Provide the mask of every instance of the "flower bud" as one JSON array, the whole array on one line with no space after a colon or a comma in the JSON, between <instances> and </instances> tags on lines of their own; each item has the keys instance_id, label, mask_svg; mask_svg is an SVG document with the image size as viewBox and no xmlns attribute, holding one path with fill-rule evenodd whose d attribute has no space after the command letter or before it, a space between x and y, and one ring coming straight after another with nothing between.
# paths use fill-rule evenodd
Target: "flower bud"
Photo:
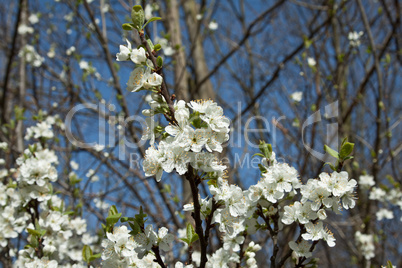
<instances>
[{"instance_id":1,"label":"flower bud","mask_svg":"<svg viewBox=\"0 0 402 268\"><path fill-rule=\"evenodd\" d=\"M144 109L142 112L143 115L146 116L153 116L154 115L154 111L150 109Z\"/></svg>"},{"instance_id":2,"label":"flower bud","mask_svg":"<svg viewBox=\"0 0 402 268\"><path fill-rule=\"evenodd\" d=\"M164 103L163 97L159 94L157 93L152 93L151 96L153 100L159 103Z\"/></svg>"}]
</instances>

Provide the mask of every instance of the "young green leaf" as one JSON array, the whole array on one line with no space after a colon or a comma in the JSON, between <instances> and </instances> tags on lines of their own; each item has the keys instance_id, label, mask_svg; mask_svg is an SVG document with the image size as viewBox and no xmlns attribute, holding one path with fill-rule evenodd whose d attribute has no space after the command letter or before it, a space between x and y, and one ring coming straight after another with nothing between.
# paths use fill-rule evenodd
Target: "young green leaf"
<instances>
[{"instance_id":1,"label":"young green leaf","mask_svg":"<svg viewBox=\"0 0 402 268\"><path fill-rule=\"evenodd\" d=\"M89 259L89 262L91 262L95 260L100 258L101 257L101 253L96 254L92 255Z\"/></svg>"},{"instance_id":2,"label":"young green leaf","mask_svg":"<svg viewBox=\"0 0 402 268\"><path fill-rule=\"evenodd\" d=\"M341 147L348 141L348 138L346 137L342 140Z\"/></svg>"},{"instance_id":3,"label":"young green leaf","mask_svg":"<svg viewBox=\"0 0 402 268\"><path fill-rule=\"evenodd\" d=\"M124 223L125 222L132 221L136 220L132 217L122 217L120 220L120 222Z\"/></svg>"},{"instance_id":4,"label":"young green leaf","mask_svg":"<svg viewBox=\"0 0 402 268\"><path fill-rule=\"evenodd\" d=\"M188 245L190 245L190 240L186 238L180 238L180 240L181 240L187 244Z\"/></svg>"},{"instance_id":5,"label":"young green leaf","mask_svg":"<svg viewBox=\"0 0 402 268\"><path fill-rule=\"evenodd\" d=\"M332 170L335 171L336 171L336 168L331 164L333 163L327 162L323 165L329 165Z\"/></svg>"},{"instance_id":6,"label":"young green leaf","mask_svg":"<svg viewBox=\"0 0 402 268\"><path fill-rule=\"evenodd\" d=\"M128 23L124 23L122 26L123 30L130 31L134 29L135 28L131 25L133 24Z\"/></svg>"},{"instance_id":7,"label":"young green leaf","mask_svg":"<svg viewBox=\"0 0 402 268\"><path fill-rule=\"evenodd\" d=\"M154 17L150 19L144 24L143 28L145 28L149 23L154 21L161 20L161 18L159 17Z\"/></svg>"},{"instance_id":8,"label":"young green leaf","mask_svg":"<svg viewBox=\"0 0 402 268\"><path fill-rule=\"evenodd\" d=\"M342 145L339 155L341 159L343 159L350 155L353 151L354 147L354 143L346 142Z\"/></svg>"},{"instance_id":9,"label":"young green leaf","mask_svg":"<svg viewBox=\"0 0 402 268\"><path fill-rule=\"evenodd\" d=\"M161 56L158 56L156 62L157 60L157 63L158 67L162 67L163 63L163 60Z\"/></svg>"},{"instance_id":10,"label":"young green leaf","mask_svg":"<svg viewBox=\"0 0 402 268\"><path fill-rule=\"evenodd\" d=\"M144 218L148 217L147 216L147 214L143 213L142 205L141 207L140 205L140 210L138 214L135 215L135 218L134 223L139 224L137 225L141 228L144 227L145 223L148 220Z\"/></svg>"},{"instance_id":11,"label":"young green leaf","mask_svg":"<svg viewBox=\"0 0 402 268\"><path fill-rule=\"evenodd\" d=\"M123 213L117 213L119 214L115 214L107 217L106 220L107 226L114 226L119 220L122 214Z\"/></svg>"},{"instance_id":12,"label":"young green leaf","mask_svg":"<svg viewBox=\"0 0 402 268\"><path fill-rule=\"evenodd\" d=\"M82 252L82 256L84 261L86 262L90 262L90 257L92 256L92 252L91 248L87 245L84 245Z\"/></svg>"},{"instance_id":13,"label":"young green leaf","mask_svg":"<svg viewBox=\"0 0 402 268\"><path fill-rule=\"evenodd\" d=\"M265 158L270 159L271 157L272 152L272 148L271 144L268 144L263 141L260 141L259 148L261 152L265 157Z\"/></svg>"},{"instance_id":14,"label":"young green leaf","mask_svg":"<svg viewBox=\"0 0 402 268\"><path fill-rule=\"evenodd\" d=\"M192 225L193 224L188 223L186 229L186 241L182 239L182 240L190 245L199 239L199 237L197 233L195 233L195 231Z\"/></svg>"},{"instance_id":15,"label":"young green leaf","mask_svg":"<svg viewBox=\"0 0 402 268\"><path fill-rule=\"evenodd\" d=\"M143 29L143 25L145 20L145 17L143 9L140 5L134 5L132 9L131 16L134 26L139 31Z\"/></svg>"},{"instance_id":16,"label":"young green leaf","mask_svg":"<svg viewBox=\"0 0 402 268\"><path fill-rule=\"evenodd\" d=\"M32 235L30 239L30 243L33 248L37 248L39 245L38 237L36 235Z\"/></svg>"},{"instance_id":17,"label":"young green leaf","mask_svg":"<svg viewBox=\"0 0 402 268\"><path fill-rule=\"evenodd\" d=\"M337 159L339 159L339 153L336 151L330 148L329 146L325 145L324 146L324 150L329 153L329 154Z\"/></svg>"},{"instance_id":18,"label":"young green leaf","mask_svg":"<svg viewBox=\"0 0 402 268\"><path fill-rule=\"evenodd\" d=\"M197 233L193 233L195 234L193 235L191 240L190 241L191 244L195 242L199 239L199 237Z\"/></svg>"},{"instance_id":19,"label":"young green leaf","mask_svg":"<svg viewBox=\"0 0 402 268\"><path fill-rule=\"evenodd\" d=\"M111 216L118 213L118 211L115 205L112 205L109 210L108 216Z\"/></svg>"},{"instance_id":20,"label":"young green leaf","mask_svg":"<svg viewBox=\"0 0 402 268\"><path fill-rule=\"evenodd\" d=\"M148 37L147 36L146 40L151 50L154 50L154 46L152 40ZM145 47L144 48L145 50Z\"/></svg>"},{"instance_id":21,"label":"young green leaf","mask_svg":"<svg viewBox=\"0 0 402 268\"><path fill-rule=\"evenodd\" d=\"M266 173L267 171L266 167L261 164L258 164L259 170L260 168L261 173Z\"/></svg>"},{"instance_id":22,"label":"young green leaf","mask_svg":"<svg viewBox=\"0 0 402 268\"><path fill-rule=\"evenodd\" d=\"M162 47L160 44L156 44L154 47L155 52L156 51L159 51Z\"/></svg>"},{"instance_id":23,"label":"young green leaf","mask_svg":"<svg viewBox=\"0 0 402 268\"><path fill-rule=\"evenodd\" d=\"M45 234L43 232L43 231L47 232L45 230L41 231L36 230L28 228L27 229L28 233L34 236L40 237Z\"/></svg>"},{"instance_id":24,"label":"young green leaf","mask_svg":"<svg viewBox=\"0 0 402 268\"><path fill-rule=\"evenodd\" d=\"M134 223L129 222L129 224L132 229L133 230L129 233L133 236L141 232L141 229L139 225L135 220Z\"/></svg>"}]
</instances>

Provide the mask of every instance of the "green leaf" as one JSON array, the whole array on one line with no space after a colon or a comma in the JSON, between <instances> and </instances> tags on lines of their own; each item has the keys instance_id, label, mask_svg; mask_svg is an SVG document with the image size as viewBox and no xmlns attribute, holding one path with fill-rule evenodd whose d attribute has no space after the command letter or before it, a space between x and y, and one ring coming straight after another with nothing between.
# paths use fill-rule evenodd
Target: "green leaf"
<instances>
[{"instance_id":1,"label":"green leaf","mask_svg":"<svg viewBox=\"0 0 402 268\"><path fill-rule=\"evenodd\" d=\"M342 140L341 147L348 141L348 138L346 137Z\"/></svg>"},{"instance_id":2,"label":"green leaf","mask_svg":"<svg viewBox=\"0 0 402 268\"><path fill-rule=\"evenodd\" d=\"M101 224L103 232L104 230L104 234L105 236L108 231L108 227L102 223Z\"/></svg>"},{"instance_id":3,"label":"green leaf","mask_svg":"<svg viewBox=\"0 0 402 268\"><path fill-rule=\"evenodd\" d=\"M348 156L353 152L354 147L354 143L346 142L345 142L341 148L339 155L341 159L343 159Z\"/></svg>"},{"instance_id":4,"label":"green leaf","mask_svg":"<svg viewBox=\"0 0 402 268\"><path fill-rule=\"evenodd\" d=\"M134 26L139 31L143 29L143 25L145 20L145 17L143 9L140 5L134 5L132 9L131 16Z\"/></svg>"},{"instance_id":5,"label":"green leaf","mask_svg":"<svg viewBox=\"0 0 402 268\"><path fill-rule=\"evenodd\" d=\"M35 153L35 149L34 146L28 145L28 148L32 155L33 154Z\"/></svg>"},{"instance_id":6,"label":"green leaf","mask_svg":"<svg viewBox=\"0 0 402 268\"><path fill-rule=\"evenodd\" d=\"M133 223L129 222L129 224L132 229L133 230L129 233L134 236L135 235L139 233L140 233L141 229L139 225L135 220Z\"/></svg>"},{"instance_id":7,"label":"green leaf","mask_svg":"<svg viewBox=\"0 0 402 268\"><path fill-rule=\"evenodd\" d=\"M154 51L154 46L152 41L148 36L146 40L152 52L153 49ZM146 50L145 47L144 49Z\"/></svg>"},{"instance_id":8,"label":"green leaf","mask_svg":"<svg viewBox=\"0 0 402 268\"><path fill-rule=\"evenodd\" d=\"M216 187L218 187L217 182L215 179L211 179L207 181L207 183L209 186L213 186L212 185Z\"/></svg>"},{"instance_id":9,"label":"green leaf","mask_svg":"<svg viewBox=\"0 0 402 268\"><path fill-rule=\"evenodd\" d=\"M41 229L41 227L40 227L38 219L35 219L35 224L34 222L35 230L40 231Z\"/></svg>"},{"instance_id":10,"label":"green leaf","mask_svg":"<svg viewBox=\"0 0 402 268\"><path fill-rule=\"evenodd\" d=\"M92 255L92 251L90 247L88 245L84 245L82 252L82 256L84 261L86 262L90 262L90 259Z\"/></svg>"},{"instance_id":11,"label":"green leaf","mask_svg":"<svg viewBox=\"0 0 402 268\"><path fill-rule=\"evenodd\" d=\"M62 214L64 215L71 215L75 213L74 211L67 211Z\"/></svg>"},{"instance_id":12,"label":"green leaf","mask_svg":"<svg viewBox=\"0 0 402 268\"><path fill-rule=\"evenodd\" d=\"M115 205L112 205L109 210L108 216L111 216L118 213L118 211Z\"/></svg>"},{"instance_id":13,"label":"green leaf","mask_svg":"<svg viewBox=\"0 0 402 268\"><path fill-rule=\"evenodd\" d=\"M122 26L123 30L130 31L134 29L135 28L131 25L133 24L128 23L124 23Z\"/></svg>"},{"instance_id":14,"label":"green leaf","mask_svg":"<svg viewBox=\"0 0 402 268\"><path fill-rule=\"evenodd\" d=\"M198 233L197 235L195 232L193 226L191 223L188 223L186 229L186 236L188 237L186 237L188 241L187 243L190 245L199 239Z\"/></svg>"},{"instance_id":15,"label":"green leaf","mask_svg":"<svg viewBox=\"0 0 402 268\"><path fill-rule=\"evenodd\" d=\"M259 148L261 152L265 157L265 158L270 159L271 157L272 152L272 148L271 144L268 144L263 141L260 141Z\"/></svg>"},{"instance_id":16,"label":"green leaf","mask_svg":"<svg viewBox=\"0 0 402 268\"><path fill-rule=\"evenodd\" d=\"M191 241L190 242L191 244L197 241L199 238L198 234L195 233L192 237Z\"/></svg>"},{"instance_id":17,"label":"green leaf","mask_svg":"<svg viewBox=\"0 0 402 268\"><path fill-rule=\"evenodd\" d=\"M125 222L132 221L136 220L132 217L122 217L120 220L120 222L124 223Z\"/></svg>"},{"instance_id":18,"label":"green leaf","mask_svg":"<svg viewBox=\"0 0 402 268\"><path fill-rule=\"evenodd\" d=\"M33 235L32 237L31 235L30 242L30 243L33 248L37 248L39 244L39 242L37 236Z\"/></svg>"},{"instance_id":19,"label":"green leaf","mask_svg":"<svg viewBox=\"0 0 402 268\"><path fill-rule=\"evenodd\" d=\"M153 17L147 21L144 25L143 28L145 28L149 23L154 21L161 20L161 18L159 17Z\"/></svg>"},{"instance_id":20,"label":"green leaf","mask_svg":"<svg viewBox=\"0 0 402 268\"><path fill-rule=\"evenodd\" d=\"M144 229L145 222L148 220L144 218L148 217L147 216L147 214L144 214L143 211L142 206L140 206L140 210L138 214L136 214L134 220L133 218L133 223L129 222L130 225L133 230L131 233L133 235L134 235L140 232L143 227Z\"/></svg>"},{"instance_id":21,"label":"green leaf","mask_svg":"<svg viewBox=\"0 0 402 268\"><path fill-rule=\"evenodd\" d=\"M336 171L336 168L331 164L333 163L327 162L323 165L329 165L332 170L335 171Z\"/></svg>"},{"instance_id":22,"label":"green leaf","mask_svg":"<svg viewBox=\"0 0 402 268\"><path fill-rule=\"evenodd\" d=\"M154 47L154 50L157 51L158 51L162 48L160 44L156 44Z\"/></svg>"},{"instance_id":23,"label":"green leaf","mask_svg":"<svg viewBox=\"0 0 402 268\"><path fill-rule=\"evenodd\" d=\"M36 230L29 228L27 228L28 233L34 236L40 237L44 234L43 231L47 232L45 230L41 231Z\"/></svg>"},{"instance_id":24,"label":"green leaf","mask_svg":"<svg viewBox=\"0 0 402 268\"><path fill-rule=\"evenodd\" d=\"M47 185L49 190L49 194L52 195L53 193L53 187L51 183L50 183Z\"/></svg>"},{"instance_id":25,"label":"green leaf","mask_svg":"<svg viewBox=\"0 0 402 268\"><path fill-rule=\"evenodd\" d=\"M162 67L163 63L163 60L161 56L158 56L156 60L158 67Z\"/></svg>"},{"instance_id":26,"label":"green leaf","mask_svg":"<svg viewBox=\"0 0 402 268\"><path fill-rule=\"evenodd\" d=\"M101 253L97 253L99 254L95 254L90 257L89 262L91 262L101 257Z\"/></svg>"},{"instance_id":27,"label":"green leaf","mask_svg":"<svg viewBox=\"0 0 402 268\"><path fill-rule=\"evenodd\" d=\"M106 220L107 226L114 226L119 220L122 214L123 213L117 213L119 214L115 214L107 217Z\"/></svg>"},{"instance_id":28,"label":"green leaf","mask_svg":"<svg viewBox=\"0 0 402 268\"><path fill-rule=\"evenodd\" d=\"M258 164L258 166L260 170L261 173L266 173L267 171L266 167L261 164Z\"/></svg>"},{"instance_id":29,"label":"green leaf","mask_svg":"<svg viewBox=\"0 0 402 268\"><path fill-rule=\"evenodd\" d=\"M338 152L330 148L329 146L325 145L324 146L324 150L329 153L329 154L337 159L339 159L339 155Z\"/></svg>"},{"instance_id":30,"label":"green leaf","mask_svg":"<svg viewBox=\"0 0 402 268\"><path fill-rule=\"evenodd\" d=\"M259 153L255 153L252 157L257 156L261 156L259 157L265 158L265 156L263 154Z\"/></svg>"},{"instance_id":31,"label":"green leaf","mask_svg":"<svg viewBox=\"0 0 402 268\"><path fill-rule=\"evenodd\" d=\"M143 209L141 205L140 207L140 211L139 214L138 214L134 217L137 219L143 219L148 216L146 215L148 214L143 213Z\"/></svg>"},{"instance_id":32,"label":"green leaf","mask_svg":"<svg viewBox=\"0 0 402 268\"><path fill-rule=\"evenodd\" d=\"M194 231L192 224L188 223L186 227L186 234L187 238L191 238Z\"/></svg>"}]
</instances>

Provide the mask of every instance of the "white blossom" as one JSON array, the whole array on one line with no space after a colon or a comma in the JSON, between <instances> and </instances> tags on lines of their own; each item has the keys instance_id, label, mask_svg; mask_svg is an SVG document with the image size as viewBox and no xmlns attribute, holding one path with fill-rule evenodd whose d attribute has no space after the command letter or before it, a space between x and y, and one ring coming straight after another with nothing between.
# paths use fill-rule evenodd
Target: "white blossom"
<instances>
[{"instance_id":1,"label":"white blossom","mask_svg":"<svg viewBox=\"0 0 402 268\"><path fill-rule=\"evenodd\" d=\"M300 102L301 101L303 96L303 92L299 91L292 93L290 96L291 99L296 102Z\"/></svg>"},{"instance_id":2,"label":"white blossom","mask_svg":"<svg viewBox=\"0 0 402 268\"><path fill-rule=\"evenodd\" d=\"M218 28L218 23L216 21L212 21L208 24L208 28L213 31L217 30Z\"/></svg>"},{"instance_id":3,"label":"white blossom","mask_svg":"<svg viewBox=\"0 0 402 268\"><path fill-rule=\"evenodd\" d=\"M311 67L315 66L316 64L316 60L314 58L308 57L307 60L308 65Z\"/></svg>"}]
</instances>

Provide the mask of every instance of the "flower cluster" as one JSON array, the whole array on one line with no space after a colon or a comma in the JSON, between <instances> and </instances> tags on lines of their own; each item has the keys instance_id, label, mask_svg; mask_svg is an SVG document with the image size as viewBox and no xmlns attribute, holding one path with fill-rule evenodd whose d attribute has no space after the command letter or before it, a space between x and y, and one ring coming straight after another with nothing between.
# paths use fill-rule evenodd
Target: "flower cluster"
<instances>
[{"instance_id":1,"label":"flower cluster","mask_svg":"<svg viewBox=\"0 0 402 268\"><path fill-rule=\"evenodd\" d=\"M400 211L402 210L402 192L399 188L397 182L390 181L391 184L396 184L392 188L382 185L375 186L375 182L373 176L367 175L361 175L360 178L359 183L363 189L369 189L369 199L379 201L380 209L376 213L377 220L380 221L384 219L394 219L394 214L393 210L396 209ZM402 216L399 220L402 221Z\"/></svg>"},{"instance_id":2,"label":"flower cluster","mask_svg":"<svg viewBox=\"0 0 402 268\"><path fill-rule=\"evenodd\" d=\"M44 61L45 59L37 53L36 49L31 45L26 44L21 50L20 49L18 56L25 59L27 63L33 64L31 65L34 67L40 67Z\"/></svg>"},{"instance_id":3,"label":"flower cluster","mask_svg":"<svg viewBox=\"0 0 402 268\"><path fill-rule=\"evenodd\" d=\"M374 257L375 255L374 251L375 253L374 239L373 235L365 234L363 234L359 231L358 230L355 234L355 238L356 242L357 243L364 258L368 260Z\"/></svg>"},{"instance_id":4,"label":"flower cluster","mask_svg":"<svg viewBox=\"0 0 402 268\"><path fill-rule=\"evenodd\" d=\"M399 215L402 208L402 191L400 190L399 183L393 180L392 177L387 177L389 185L381 184L377 184L373 176L368 174L360 175L358 183L361 191L367 192L369 199L378 202L378 208L375 214L377 221L394 220L395 214ZM356 231L355 236L355 243L362 255L367 261L375 257L375 234L363 233L360 231ZM395 219L397 221L402 221L402 217ZM394 187L389 187L390 184Z\"/></svg>"},{"instance_id":5,"label":"flower cluster","mask_svg":"<svg viewBox=\"0 0 402 268\"><path fill-rule=\"evenodd\" d=\"M346 209L353 208L355 204L354 189L357 183L354 179L348 180L348 173L343 171L339 173L334 171L332 174L325 173L321 173L318 179L309 179L307 184L301 186L301 193L302 197L300 202L296 201L293 205L284 207L285 211L282 220L283 223L288 225L294 222L305 225L306 231L301 237L305 240L317 241L323 239L331 247L335 246L335 239L330 231L323 227L323 220L327 219L327 214L326 210L331 210L339 214L341 205ZM312 253L308 250L306 251L307 243L299 241L297 245L293 242L290 243L291 248L295 251L298 256L309 257ZM295 250L296 247L299 251Z\"/></svg>"},{"instance_id":6,"label":"flower cluster","mask_svg":"<svg viewBox=\"0 0 402 268\"><path fill-rule=\"evenodd\" d=\"M356 47L360 46L361 42L360 39L363 35L364 34L361 30L360 32L352 31L354 32L349 32L348 37L349 43L351 47Z\"/></svg>"},{"instance_id":7,"label":"flower cluster","mask_svg":"<svg viewBox=\"0 0 402 268\"><path fill-rule=\"evenodd\" d=\"M83 244L93 244L99 239L87 233L87 225L86 220L74 215L73 211L67 210L62 199L53 193L52 183L58 179L56 167L58 160L55 152L45 147L44 139L55 137L51 126L57 122L52 116L27 129L26 139L35 138L43 142L31 145L17 161L18 169L10 169L4 176L10 180L7 185L0 184L0 250L8 249L8 254L17 258L14 267L71 267L71 263L75 263L74 267L88 267L83 263L82 250ZM12 241L21 235L27 238L29 242L28 246L18 251L18 248L13 246Z\"/></svg>"},{"instance_id":8,"label":"flower cluster","mask_svg":"<svg viewBox=\"0 0 402 268\"><path fill-rule=\"evenodd\" d=\"M146 89L150 90L159 87L162 83L162 76L161 76L155 72L151 73L151 69L154 67L151 61L147 60L146 53L143 47L140 47L137 49L131 47L131 43L126 39L128 46L120 46L120 52L116 54L117 61L125 61L130 60L138 66L131 72L129 79L127 83L127 90L132 92L136 92L141 90Z\"/></svg>"},{"instance_id":9,"label":"flower cluster","mask_svg":"<svg viewBox=\"0 0 402 268\"><path fill-rule=\"evenodd\" d=\"M168 234L168 229L164 227L159 229L158 233L154 232L152 225L148 225L144 231L133 236L130 233L126 226L117 227L113 228L113 232L107 232L105 238L102 243L104 250L102 254L103 265L106 267L125 267L129 266L148 267L161 267L153 261L154 258L152 254L147 255L153 246L157 246L161 249L166 252L171 249L170 244L174 238L172 234Z\"/></svg>"},{"instance_id":10,"label":"flower cluster","mask_svg":"<svg viewBox=\"0 0 402 268\"><path fill-rule=\"evenodd\" d=\"M156 146L151 146L146 152L143 168L146 176L156 176L157 181L160 181L163 171L169 173L175 170L178 174L182 175L187 172L189 163L195 169L210 174L210 176L218 177L222 176L225 166L220 164L214 155L209 153L214 151L219 152L223 151L222 143L226 142L229 138L229 119L223 115L223 109L214 102L210 100L206 101L193 101L187 104L181 100L174 104L177 125L168 125L161 131L160 127L155 124L153 120L149 121L148 130L143 137L151 139L151 145L155 138L153 134L163 132L161 136L166 137ZM190 113L190 107L193 113Z\"/></svg>"}]
</instances>

